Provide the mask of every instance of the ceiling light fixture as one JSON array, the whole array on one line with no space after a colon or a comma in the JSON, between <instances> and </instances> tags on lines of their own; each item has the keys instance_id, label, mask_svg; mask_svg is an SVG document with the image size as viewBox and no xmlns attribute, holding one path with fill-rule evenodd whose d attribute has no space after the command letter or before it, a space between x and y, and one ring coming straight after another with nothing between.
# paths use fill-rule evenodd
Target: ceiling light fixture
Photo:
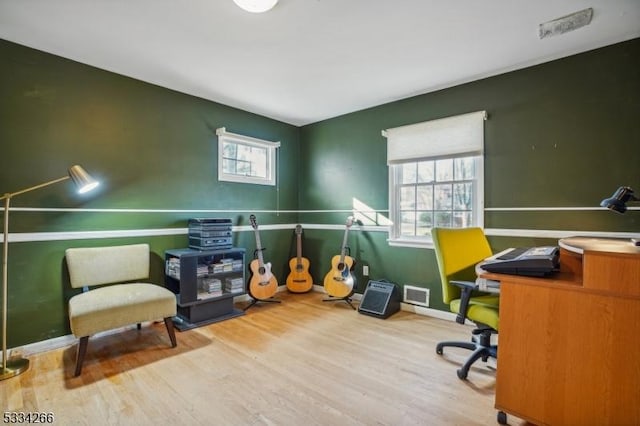
<instances>
[{"instance_id":1,"label":"ceiling light fixture","mask_svg":"<svg viewBox=\"0 0 640 426\"><path fill-rule=\"evenodd\" d=\"M239 7L249 12L256 13L261 13L266 12L273 8L277 4L278 0L233 0Z\"/></svg>"}]
</instances>

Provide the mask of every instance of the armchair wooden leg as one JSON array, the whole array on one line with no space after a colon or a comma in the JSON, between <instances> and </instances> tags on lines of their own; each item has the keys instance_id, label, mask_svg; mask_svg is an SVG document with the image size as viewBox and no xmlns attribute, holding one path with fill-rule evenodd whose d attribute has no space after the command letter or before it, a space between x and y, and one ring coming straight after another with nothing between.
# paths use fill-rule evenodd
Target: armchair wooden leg
<instances>
[{"instance_id":1,"label":"armchair wooden leg","mask_svg":"<svg viewBox=\"0 0 640 426\"><path fill-rule=\"evenodd\" d=\"M176 347L177 345L175 334L175 332L173 322L171 317L166 317L168 318L164 318L164 321L171 341L172 347Z\"/></svg>"},{"instance_id":2,"label":"armchair wooden leg","mask_svg":"<svg viewBox=\"0 0 640 426\"><path fill-rule=\"evenodd\" d=\"M77 353L76 366L74 376L76 377L80 376L81 372L88 345L89 336L85 336L80 338L78 346Z\"/></svg>"}]
</instances>

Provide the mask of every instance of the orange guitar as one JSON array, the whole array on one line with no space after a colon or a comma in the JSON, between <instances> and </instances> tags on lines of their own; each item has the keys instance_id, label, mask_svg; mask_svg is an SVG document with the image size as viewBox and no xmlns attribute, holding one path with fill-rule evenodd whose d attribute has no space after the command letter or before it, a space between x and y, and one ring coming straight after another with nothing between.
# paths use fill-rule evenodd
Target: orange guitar
<instances>
[{"instance_id":1,"label":"orange guitar","mask_svg":"<svg viewBox=\"0 0 640 426\"><path fill-rule=\"evenodd\" d=\"M256 250L258 258L251 261L250 266L252 275L249 282L249 293L252 298L259 300L270 299L277 291L278 283L271 271L271 263L264 263L258 227L255 215L250 215L250 221L255 233L256 243Z\"/></svg>"},{"instance_id":2,"label":"orange guitar","mask_svg":"<svg viewBox=\"0 0 640 426\"><path fill-rule=\"evenodd\" d=\"M327 294L333 297L342 298L347 298L353 293L355 281L351 271L354 265L355 261L352 257L346 255L347 249L347 240L349 230L353 223L353 217L349 216L346 222L346 226L340 255L333 256L332 261L332 269L325 275L324 282L324 288Z\"/></svg>"},{"instance_id":3,"label":"orange guitar","mask_svg":"<svg viewBox=\"0 0 640 426\"><path fill-rule=\"evenodd\" d=\"M310 291L313 287L313 280L309 272L310 261L306 258L302 257L302 245L301 241L302 233L302 229L301 225L297 225L295 231L297 239L297 256L289 261L290 272L287 278L286 283L287 288L290 292L297 293L304 293Z\"/></svg>"}]
</instances>

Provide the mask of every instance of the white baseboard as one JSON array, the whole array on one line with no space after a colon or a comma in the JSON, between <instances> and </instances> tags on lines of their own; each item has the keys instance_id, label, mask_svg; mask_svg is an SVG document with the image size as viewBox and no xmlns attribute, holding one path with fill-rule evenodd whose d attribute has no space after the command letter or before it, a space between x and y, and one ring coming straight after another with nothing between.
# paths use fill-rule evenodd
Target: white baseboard
<instances>
[{"instance_id":1,"label":"white baseboard","mask_svg":"<svg viewBox=\"0 0 640 426\"><path fill-rule=\"evenodd\" d=\"M57 337L9 349L8 350L8 358L15 355L27 356L45 352L70 346L76 344L78 340L74 335L65 335ZM118 328L98 333L91 337L101 337L111 335L131 329L136 328L136 323L128 326ZM148 322L142 324L148 324Z\"/></svg>"},{"instance_id":2,"label":"white baseboard","mask_svg":"<svg viewBox=\"0 0 640 426\"><path fill-rule=\"evenodd\" d=\"M455 322L456 318L456 314L435 309L411 304L402 302L401 305L401 310L435 318Z\"/></svg>"}]
</instances>

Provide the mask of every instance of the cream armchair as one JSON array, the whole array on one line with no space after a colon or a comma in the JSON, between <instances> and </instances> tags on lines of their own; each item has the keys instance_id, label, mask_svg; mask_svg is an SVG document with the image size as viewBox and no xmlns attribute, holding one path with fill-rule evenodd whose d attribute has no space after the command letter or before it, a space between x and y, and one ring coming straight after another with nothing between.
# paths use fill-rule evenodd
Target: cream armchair
<instances>
[{"instance_id":1,"label":"cream armchair","mask_svg":"<svg viewBox=\"0 0 640 426\"><path fill-rule=\"evenodd\" d=\"M177 345L173 326L172 317L176 315L176 301L174 293L161 286L149 283L132 281L147 279L149 275L150 256L148 244L135 244L118 246L86 248L69 248L65 253L72 288L84 287L84 292L74 296L69 300L69 313L70 327L74 336L80 339L77 352L75 376L80 376L88 344L89 337L97 333L137 323L139 330L142 322L164 319L172 347ZM103 286L90 290L87 287L111 284Z\"/></svg>"}]
</instances>

